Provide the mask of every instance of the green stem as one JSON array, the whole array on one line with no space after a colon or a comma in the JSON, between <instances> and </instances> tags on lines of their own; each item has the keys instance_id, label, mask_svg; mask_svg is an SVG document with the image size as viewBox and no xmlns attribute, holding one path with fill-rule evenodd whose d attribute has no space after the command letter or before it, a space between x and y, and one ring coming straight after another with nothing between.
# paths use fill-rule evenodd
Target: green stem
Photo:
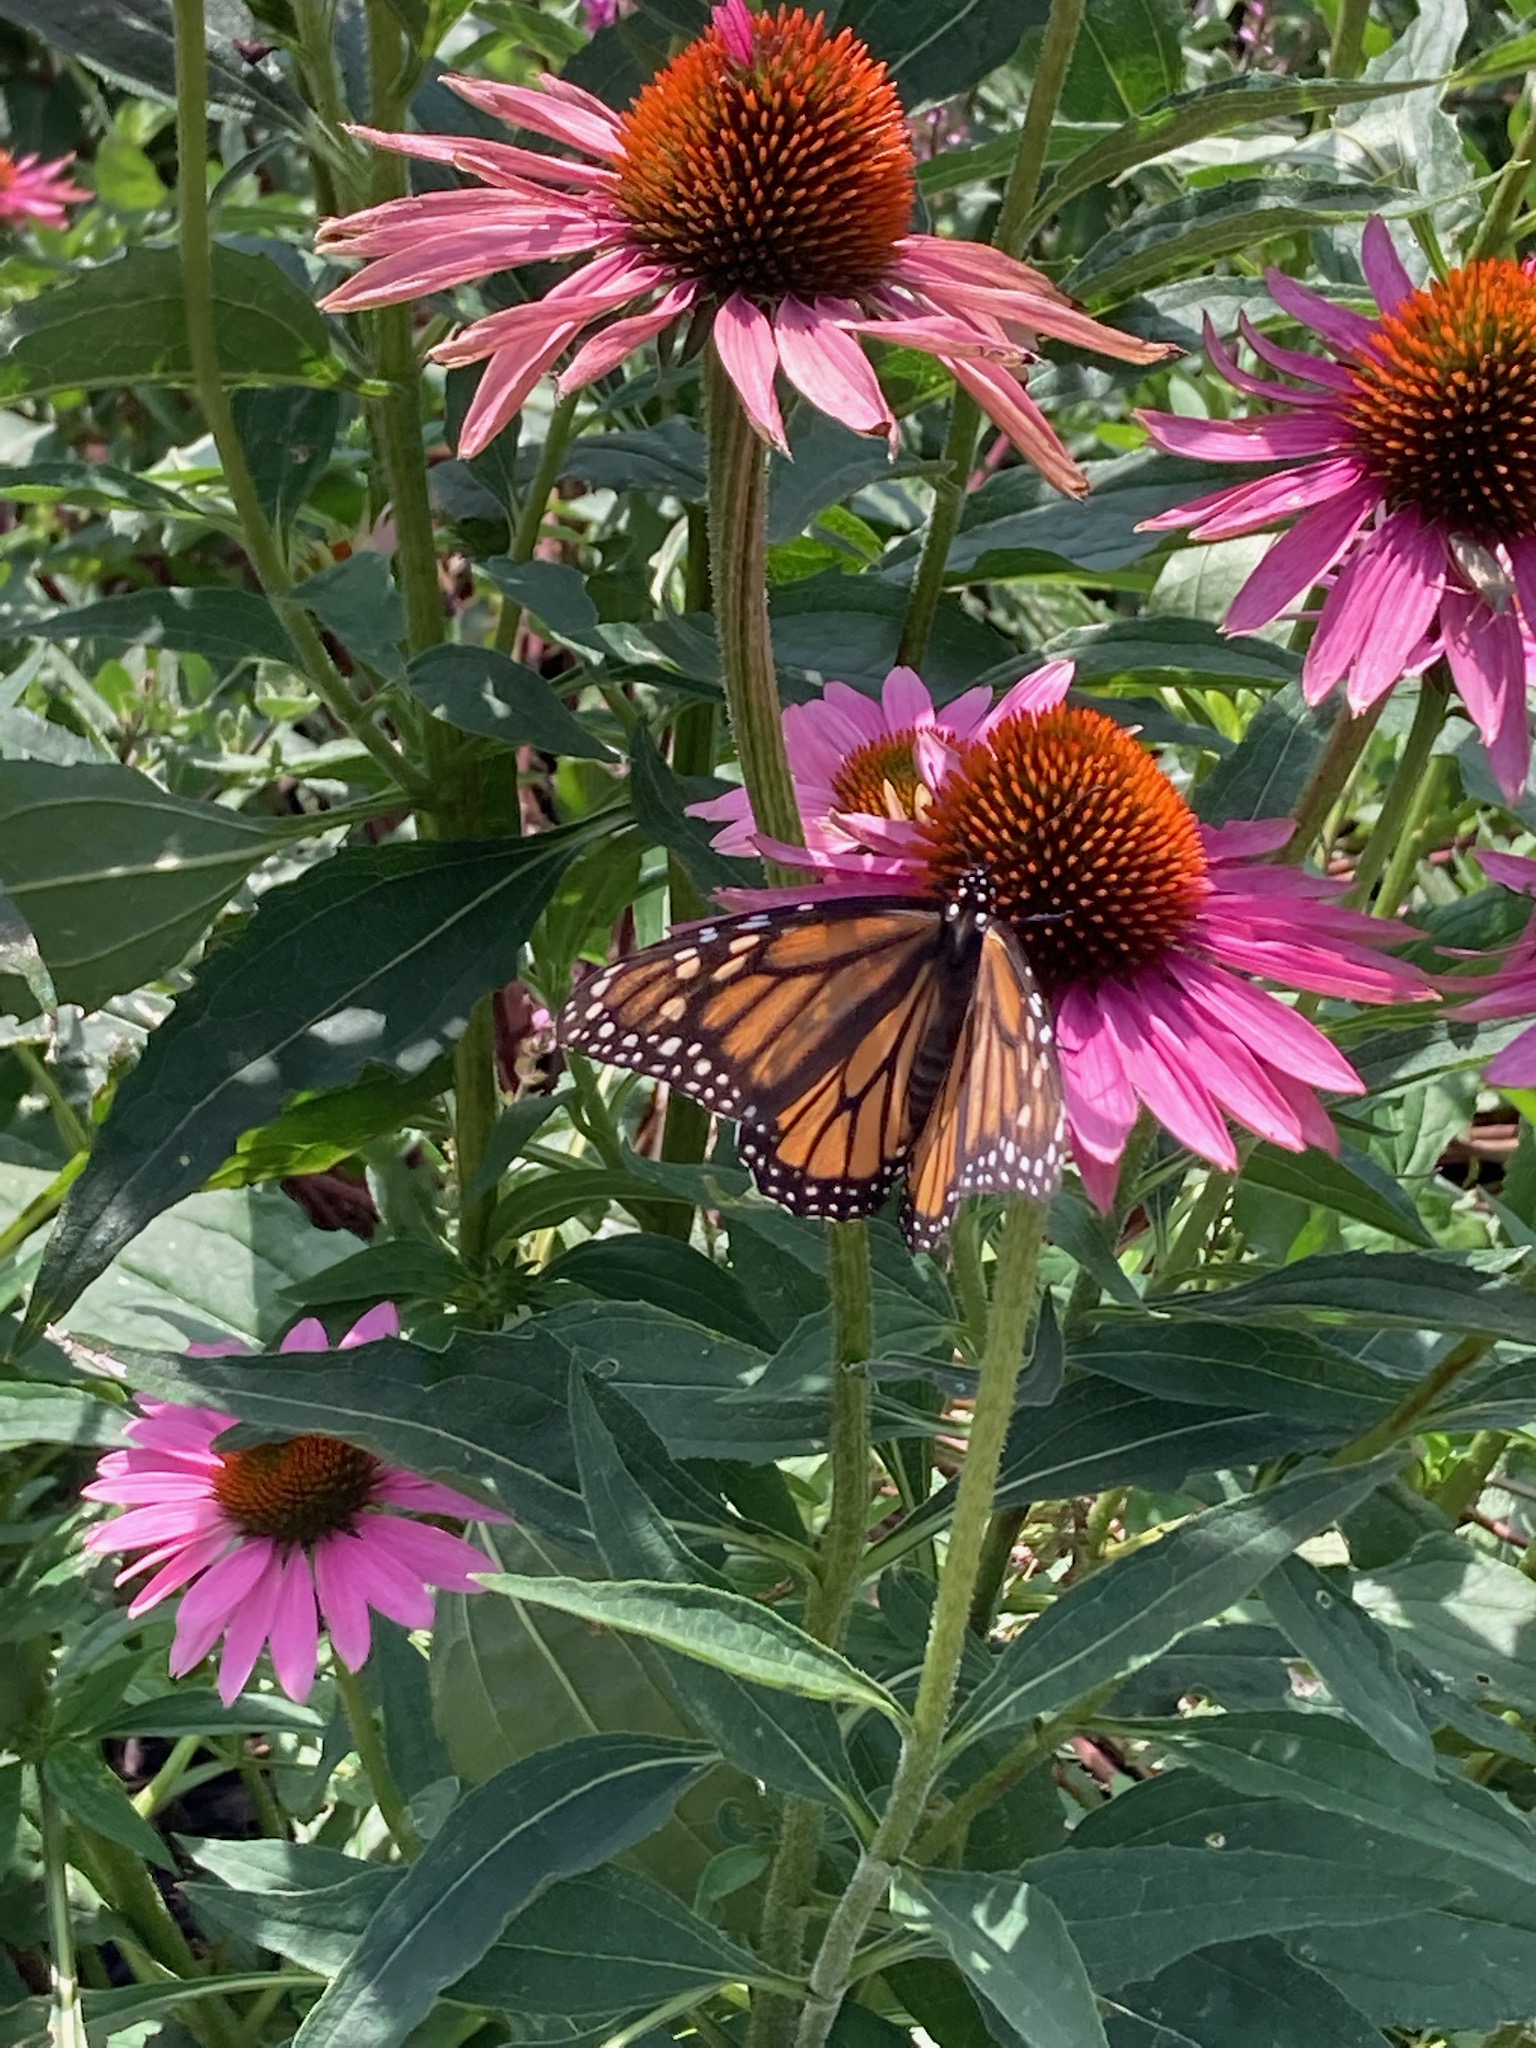
<instances>
[{"instance_id":1,"label":"green stem","mask_svg":"<svg viewBox=\"0 0 1536 2048\"><path fill-rule=\"evenodd\" d=\"M45 1097L59 1133L72 1154L88 1153L91 1147L92 1133L63 1092L51 1068L32 1046L17 1043L14 1051L36 1087Z\"/></svg>"},{"instance_id":2,"label":"green stem","mask_svg":"<svg viewBox=\"0 0 1536 2048\"><path fill-rule=\"evenodd\" d=\"M1388 786L1378 817L1357 863L1350 895L1354 907L1369 907L1383 873L1399 846L1410 815L1418 801L1420 785L1430 768L1434 747L1449 709L1449 687L1437 668L1422 679L1411 727L1400 760ZM1395 914L1395 905L1383 915Z\"/></svg>"},{"instance_id":3,"label":"green stem","mask_svg":"<svg viewBox=\"0 0 1536 2048\"><path fill-rule=\"evenodd\" d=\"M141 1791L134 1796L133 1804L142 1817L149 1820L176 1795L181 1780L203 1743L204 1738L199 1735L186 1735L176 1741L163 1764Z\"/></svg>"},{"instance_id":4,"label":"green stem","mask_svg":"<svg viewBox=\"0 0 1536 2048\"><path fill-rule=\"evenodd\" d=\"M1527 76L1525 92L1530 102L1530 108L1509 160L1501 174L1490 204L1468 251L1468 261L1511 253L1514 240L1513 230L1529 188L1533 164L1536 160L1536 72Z\"/></svg>"},{"instance_id":5,"label":"green stem","mask_svg":"<svg viewBox=\"0 0 1536 2048\"><path fill-rule=\"evenodd\" d=\"M41 1770L37 1774L44 1880L48 1922L51 1972L50 2048L89 2048L79 2001L79 1986L72 1918L68 1893L68 1864L63 1813Z\"/></svg>"},{"instance_id":6,"label":"green stem","mask_svg":"<svg viewBox=\"0 0 1536 2048\"><path fill-rule=\"evenodd\" d=\"M521 502L507 556L515 564L532 560L540 539L550 496L556 483L572 434L580 394L574 393L557 402L552 414L535 473ZM494 643L498 651L511 654L523 616L523 607L510 597L502 597Z\"/></svg>"},{"instance_id":7,"label":"green stem","mask_svg":"<svg viewBox=\"0 0 1536 2048\"><path fill-rule=\"evenodd\" d=\"M1127 1486L1108 1488L1097 1497L1087 1519L1083 1546L1086 1565L1090 1569L1101 1560L1115 1520L1124 1509L1130 1490Z\"/></svg>"},{"instance_id":8,"label":"green stem","mask_svg":"<svg viewBox=\"0 0 1536 2048\"><path fill-rule=\"evenodd\" d=\"M458 1248L461 1259L472 1264L485 1258L491 1250L491 1226L499 1194L495 1185L473 1199L469 1195L489 1146L500 1107L499 1080L497 1071L494 997L484 997L473 1006L466 1029L454 1048L454 1155L459 1194L458 1223Z\"/></svg>"},{"instance_id":9,"label":"green stem","mask_svg":"<svg viewBox=\"0 0 1536 2048\"><path fill-rule=\"evenodd\" d=\"M1003 1454L1037 1292L1039 1254L1046 1214L1042 1204L1016 1200L1009 1206L997 1257L990 1327L944 1566L938 1586L910 1730L905 1738L885 1813L832 1915L810 1977L810 1987L797 2038L798 2048L823 2048L852 1977L858 1943L918 1828L935 1780L961 1662Z\"/></svg>"},{"instance_id":10,"label":"green stem","mask_svg":"<svg viewBox=\"0 0 1536 2048\"><path fill-rule=\"evenodd\" d=\"M135 1965L135 1974L148 1981L156 1969L190 1981L208 1973L192 1950L147 1867L132 1851L88 1829L76 1827L76 1861L103 1898L128 1922L145 1962ZM184 2024L205 2048L235 2048L240 2032L233 2010L222 1996L189 2001Z\"/></svg>"},{"instance_id":11,"label":"green stem","mask_svg":"<svg viewBox=\"0 0 1536 2048\"><path fill-rule=\"evenodd\" d=\"M1292 813L1296 829L1278 858L1293 865L1303 863L1311 853L1333 809L1345 793L1385 707L1385 696L1357 716L1351 716L1346 708L1340 709L1312 774Z\"/></svg>"},{"instance_id":12,"label":"green stem","mask_svg":"<svg viewBox=\"0 0 1536 2048\"><path fill-rule=\"evenodd\" d=\"M378 1724L358 1677L336 1656L332 1668L358 1756L379 1811L403 1860L410 1861L421 1851L422 1842L392 1775Z\"/></svg>"},{"instance_id":13,"label":"green stem","mask_svg":"<svg viewBox=\"0 0 1536 2048\"><path fill-rule=\"evenodd\" d=\"M1423 850L1421 843L1427 819L1441 787L1446 763L1443 756L1433 756L1416 784L1398 839L1370 908L1372 916L1382 919L1395 917L1409 890Z\"/></svg>"},{"instance_id":14,"label":"green stem","mask_svg":"<svg viewBox=\"0 0 1536 2048\"><path fill-rule=\"evenodd\" d=\"M1027 1506L994 1511L989 1522L970 1610L969 1624L973 1633L985 1639L991 1630L1017 1542L1028 1512Z\"/></svg>"},{"instance_id":15,"label":"green stem","mask_svg":"<svg viewBox=\"0 0 1536 2048\"><path fill-rule=\"evenodd\" d=\"M957 1842L962 1842L971 1823L997 1798L1043 1758L1051 1755L1062 1741L1075 1730L1102 1694L1095 1694L1088 1701L1042 1723L1020 1738L996 1765L966 1789L918 1839L909 1851L914 1862L930 1864Z\"/></svg>"},{"instance_id":16,"label":"green stem","mask_svg":"<svg viewBox=\"0 0 1536 2048\"><path fill-rule=\"evenodd\" d=\"M1341 0L1338 25L1329 54L1327 70L1329 77L1348 80L1359 76L1364 64L1364 37L1369 20L1371 0Z\"/></svg>"},{"instance_id":17,"label":"green stem","mask_svg":"<svg viewBox=\"0 0 1536 2048\"><path fill-rule=\"evenodd\" d=\"M757 1950L770 1968L788 1977L798 1976L803 1968L806 1902L814 1884L820 1854L823 1822L822 1809L813 1801L790 1797L784 1804L762 1907ZM744 2048L786 2048L793 2036L796 2013L795 2000L779 1992L759 1988L753 1992Z\"/></svg>"},{"instance_id":18,"label":"green stem","mask_svg":"<svg viewBox=\"0 0 1536 2048\"><path fill-rule=\"evenodd\" d=\"M1160 1294L1171 1290L1198 1259L1225 1212L1235 1181L1235 1175L1210 1168L1199 1194L1191 1204L1181 1228L1156 1279L1153 1291Z\"/></svg>"},{"instance_id":19,"label":"green stem","mask_svg":"<svg viewBox=\"0 0 1536 2048\"><path fill-rule=\"evenodd\" d=\"M1508 1433L1485 1430L1477 1433L1467 1451L1445 1475L1430 1497L1455 1523L1459 1523L1476 1504L1511 1439Z\"/></svg>"},{"instance_id":20,"label":"green stem","mask_svg":"<svg viewBox=\"0 0 1536 2048\"><path fill-rule=\"evenodd\" d=\"M204 0L174 0L180 209L180 245L187 334L194 390L219 454L224 480L240 524L248 556L295 649L296 665L330 712L414 802L426 794L426 780L392 745L331 660L309 612L294 599L292 578L257 492L235 424L219 361L207 192L207 51Z\"/></svg>"},{"instance_id":21,"label":"green stem","mask_svg":"<svg viewBox=\"0 0 1536 2048\"><path fill-rule=\"evenodd\" d=\"M1406 1394L1390 1414L1335 1452L1331 1462L1337 1465L1363 1462L1388 1449L1413 1431L1450 1387L1485 1356L1492 1340L1481 1336L1467 1336Z\"/></svg>"},{"instance_id":22,"label":"green stem","mask_svg":"<svg viewBox=\"0 0 1536 2048\"><path fill-rule=\"evenodd\" d=\"M711 348L705 365L708 429L710 563L723 685L745 785L758 830L784 843L803 844L804 835L786 753L767 607L766 556L767 471L765 449L753 431L734 388ZM791 883L798 871L767 863L771 880Z\"/></svg>"},{"instance_id":23,"label":"green stem","mask_svg":"<svg viewBox=\"0 0 1536 2048\"><path fill-rule=\"evenodd\" d=\"M1011 256L1020 256L1035 222L1031 217L1047 154L1050 135L1085 10L1087 0L1052 0L1024 121L993 237L994 246ZM903 625L897 661L917 667L926 653L942 592L949 555L964 507L982 413L968 393L956 390L944 453L945 474L935 483L933 511Z\"/></svg>"}]
</instances>

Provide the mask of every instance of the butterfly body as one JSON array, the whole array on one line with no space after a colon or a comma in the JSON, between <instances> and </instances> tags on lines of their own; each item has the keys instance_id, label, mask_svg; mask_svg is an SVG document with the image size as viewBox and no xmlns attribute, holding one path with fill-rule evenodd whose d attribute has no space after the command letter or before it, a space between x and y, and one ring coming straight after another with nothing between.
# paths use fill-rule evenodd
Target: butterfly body
<instances>
[{"instance_id":1,"label":"butterfly body","mask_svg":"<svg viewBox=\"0 0 1536 2048\"><path fill-rule=\"evenodd\" d=\"M602 971L573 997L559 1023L561 1043L601 1060L648 1074L739 1123L738 1151L762 1191L798 1213L843 1218L873 1213L906 1176L904 1227L914 1249L931 1248L947 1230L963 1194L991 1188L1048 1197L1059 1182L1062 1151L1061 1093L1049 1018L1015 935L993 915L984 882L968 879L945 905L917 897L833 898L721 919L694 927Z\"/></svg>"}]
</instances>

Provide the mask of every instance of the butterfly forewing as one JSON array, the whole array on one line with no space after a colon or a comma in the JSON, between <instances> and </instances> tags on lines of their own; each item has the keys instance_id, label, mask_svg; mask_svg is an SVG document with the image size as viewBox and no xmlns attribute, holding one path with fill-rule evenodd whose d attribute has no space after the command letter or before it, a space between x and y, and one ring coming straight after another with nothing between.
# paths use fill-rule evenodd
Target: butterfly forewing
<instances>
[{"instance_id":1,"label":"butterfly forewing","mask_svg":"<svg viewBox=\"0 0 1536 2048\"><path fill-rule=\"evenodd\" d=\"M1021 947L1004 924L989 920L983 936L972 999L942 1085L916 1141L908 1169L903 1223L914 1250L931 1249L949 1229L963 1195L979 1192L1011 1192L1046 1201L1057 1191L1062 1172L1064 1123L1063 1094L1050 1017Z\"/></svg>"},{"instance_id":2,"label":"butterfly forewing","mask_svg":"<svg viewBox=\"0 0 1536 2048\"><path fill-rule=\"evenodd\" d=\"M764 1192L800 1213L850 1217L877 1209L901 1174L932 1091L935 1039L953 1039L963 1005L965 984L941 969L955 965L943 914L929 903L860 898L755 913L694 928L604 971L577 994L560 1021L563 1044L665 1081L740 1124L738 1150Z\"/></svg>"}]
</instances>

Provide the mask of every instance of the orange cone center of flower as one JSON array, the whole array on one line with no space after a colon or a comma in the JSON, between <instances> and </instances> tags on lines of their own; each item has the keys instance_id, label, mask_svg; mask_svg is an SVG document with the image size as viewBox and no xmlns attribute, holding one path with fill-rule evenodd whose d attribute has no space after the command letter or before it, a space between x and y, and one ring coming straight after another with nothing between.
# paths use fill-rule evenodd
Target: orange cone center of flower
<instances>
[{"instance_id":1,"label":"orange cone center of flower","mask_svg":"<svg viewBox=\"0 0 1536 2048\"><path fill-rule=\"evenodd\" d=\"M380 1474L379 1462L366 1451L326 1435L306 1434L282 1442L262 1444L221 1454L221 1466L212 1483L213 1496L245 1532L294 1544L310 1544L331 1533L349 1528L371 1499Z\"/></svg>"},{"instance_id":2,"label":"orange cone center of flower","mask_svg":"<svg viewBox=\"0 0 1536 2048\"><path fill-rule=\"evenodd\" d=\"M968 870L983 869L993 888L996 912L1012 921L1046 994L1121 977L1153 963L1187 933L1207 892L1205 859L1193 813L1158 766L1131 735L1099 711L1062 706L1040 716L1021 713L996 728L988 741L961 747L962 767L942 784L925 824L934 882L947 893L957 888Z\"/></svg>"},{"instance_id":3,"label":"orange cone center of flower","mask_svg":"<svg viewBox=\"0 0 1536 2048\"><path fill-rule=\"evenodd\" d=\"M18 173L14 158L7 152L0 149L0 190L8 189L14 182Z\"/></svg>"},{"instance_id":4,"label":"orange cone center of flower","mask_svg":"<svg viewBox=\"0 0 1536 2048\"><path fill-rule=\"evenodd\" d=\"M911 819L917 814L920 785L914 756L915 728L908 728L855 749L844 761L832 782L835 809L845 812L856 812L897 819Z\"/></svg>"},{"instance_id":5,"label":"orange cone center of flower","mask_svg":"<svg viewBox=\"0 0 1536 2048\"><path fill-rule=\"evenodd\" d=\"M1384 489L1391 506L1415 506L1426 520L1486 543L1510 540L1536 532L1536 282L1511 259L1492 259L1474 263L1418 291L1381 321L1379 334L1353 363L1355 390L1345 403L1357 446Z\"/></svg>"},{"instance_id":6,"label":"orange cone center of flower","mask_svg":"<svg viewBox=\"0 0 1536 2048\"><path fill-rule=\"evenodd\" d=\"M914 160L901 105L884 67L851 31L830 35L823 19L783 7L751 18L755 49L750 63L737 63L716 27L699 37L642 90L623 119L616 203L619 211L662 262L723 296L738 290L761 298L857 293L885 276L896 241L909 227L914 195Z\"/></svg>"}]
</instances>

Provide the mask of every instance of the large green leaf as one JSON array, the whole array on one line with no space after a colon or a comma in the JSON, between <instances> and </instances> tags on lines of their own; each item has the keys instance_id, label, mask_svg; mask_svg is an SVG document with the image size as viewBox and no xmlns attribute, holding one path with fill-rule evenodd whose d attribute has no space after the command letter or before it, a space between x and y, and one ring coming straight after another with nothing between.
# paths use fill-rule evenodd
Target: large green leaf
<instances>
[{"instance_id":1,"label":"large green leaf","mask_svg":"<svg viewBox=\"0 0 1536 2048\"><path fill-rule=\"evenodd\" d=\"M31 1444L64 1444L108 1448L120 1442L123 1412L117 1405L83 1389L26 1381L0 1381L0 1449L12 1449Z\"/></svg>"},{"instance_id":2,"label":"large green leaf","mask_svg":"<svg viewBox=\"0 0 1536 2048\"><path fill-rule=\"evenodd\" d=\"M1255 1147L1244 1167L1245 1181L1333 1211L1404 1241L1433 1248L1435 1240L1400 1183L1366 1154L1345 1146L1335 1158L1315 1148L1301 1155L1264 1142Z\"/></svg>"},{"instance_id":3,"label":"large green leaf","mask_svg":"<svg viewBox=\"0 0 1536 2048\"><path fill-rule=\"evenodd\" d=\"M1450 1535L1429 1537L1399 1562L1358 1576L1353 1590L1361 1608L1386 1630L1399 1648L1477 1699L1517 1707L1527 1714L1536 1714L1536 1584L1522 1572Z\"/></svg>"},{"instance_id":4,"label":"large green leaf","mask_svg":"<svg viewBox=\"0 0 1536 2048\"><path fill-rule=\"evenodd\" d=\"M267 892L250 924L211 956L125 1081L51 1241L29 1310L32 1330L59 1316L152 1217L198 1187L228 1156L241 1132L270 1118L294 1092L343 1085L371 1064L405 1073L418 1072L462 1031L474 999L516 974L522 945L565 865L593 833L574 827L511 843L427 842L347 849L288 887Z\"/></svg>"},{"instance_id":5,"label":"large green leaf","mask_svg":"<svg viewBox=\"0 0 1536 2048\"><path fill-rule=\"evenodd\" d=\"M1179 0L1088 0L1062 99L1062 112L1075 121L1119 120L1177 92L1185 84L1183 46L1187 26Z\"/></svg>"},{"instance_id":6,"label":"large green leaf","mask_svg":"<svg viewBox=\"0 0 1536 2048\"><path fill-rule=\"evenodd\" d=\"M1072 628L1053 637L1040 652L1050 658L1072 658L1080 684L1125 676L1136 678L1145 686L1151 678L1188 679L1231 687L1257 685L1278 688L1299 678L1300 659L1289 649L1252 636L1229 636L1203 619L1155 615Z\"/></svg>"},{"instance_id":7,"label":"large green leaf","mask_svg":"<svg viewBox=\"0 0 1536 2048\"><path fill-rule=\"evenodd\" d=\"M1298 686L1283 688L1258 709L1233 752L1223 757L1194 790L1194 805L1201 819L1211 824L1285 815L1295 806L1322 751L1331 721L1328 708L1314 709L1304 703ZM1307 1153L1308 1162L1321 1154Z\"/></svg>"},{"instance_id":8,"label":"large green leaf","mask_svg":"<svg viewBox=\"0 0 1536 2048\"><path fill-rule=\"evenodd\" d=\"M1307 1473L1193 1517L1156 1543L1128 1554L1068 1590L1005 1649L988 1681L971 1697L954 1740L967 1742L1026 1722L1099 1692L1158 1655L1188 1630L1224 1612L1268 1576L1298 1544L1332 1524L1398 1468L1394 1457L1360 1467Z\"/></svg>"},{"instance_id":9,"label":"large green leaf","mask_svg":"<svg viewBox=\"0 0 1536 2048\"><path fill-rule=\"evenodd\" d=\"M73 388L148 383L186 386L192 382L179 256L175 250L138 247L78 275L76 281L13 308L0 322L0 397L7 402ZM228 382L335 384L342 369L331 353L325 322L312 300L269 258L216 245L213 254L216 335L222 373Z\"/></svg>"},{"instance_id":10,"label":"large green leaf","mask_svg":"<svg viewBox=\"0 0 1536 2048\"><path fill-rule=\"evenodd\" d=\"M1313 1928L1293 1936L1290 1945L1295 1956L1325 1975L1341 1993L1379 2025L1481 2035L1505 2024L1524 2022L1536 2007L1536 1930L1479 1915L1432 1909L1373 1927L1368 1943L1346 1929Z\"/></svg>"},{"instance_id":11,"label":"large green leaf","mask_svg":"<svg viewBox=\"0 0 1536 2048\"><path fill-rule=\"evenodd\" d=\"M1331 1580L1303 1558L1291 1557L1266 1580L1261 1590L1274 1620L1324 1683L1335 1701L1380 1747L1423 1777L1433 1778L1438 1770L1434 1748L1410 1687L1398 1667L1391 1640L1363 1607L1355 1604L1345 1586Z\"/></svg>"},{"instance_id":12,"label":"large green leaf","mask_svg":"<svg viewBox=\"0 0 1536 2048\"><path fill-rule=\"evenodd\" d=\"M1107 2004L1110 2048L1232 2048L1239 2042L1254 2048L1353 2048L1381 2048L1381 2034L1368 2018L1318 1972L1295 1960L1275 1938L1261 1938L1218 1944L1177 1961L1146 1982L1122 1987ZM1348 1940L1361 1947L1361 1937L1351 1932Z\"/></svg>"},{"instance_id":13,"label":"large green leaf","mask_svg":"<svg viewBox=\"0 0 1536 2048\"><path fill-rule=\"evenodd\" d=\"M64 55L79 59L117 85L127 85L173 106L177 95L172 0L51 0L0 0L0 17L32 33ZM218 111L244 117L257 107L267 118L277 114L296 129L302 128L305 112L296 95L242 55L237 44L254 42L258 36L257 22L242 0L210 0L206 10L210 105Z\"/></svg>"},{"instance_id":14,"label":"large green leaf","mask_svg":"<svg viewBox=\"0 0 1536 2048\"><path fill-rule=\"evenodd\" d=\"M1164 1324L1114 1317L1069 1345L1071 1365L1169 1401L1290 1417L1344 1437L1360 1432L1389 1411L1400 1395L1385 1377L1305 1330L1269 1326L1238 1329L1215 1325Z\"/></svg>"},{"instance_id":15,"label":"large green leaf","mask_svg":"<svg viewBox=\"0 0 1536 2048\"><path fill-rule=\"evenodd\" d=\"M512 1918L557 1879L595 1868L660 1827L685 1789L710 1765L709 1751L639 1736L597 1736L562 1745L511 1767L469 1794L368 1924L355 1950L295 2036L296 2048L395 2048L429 2012L437 1993L479 1962Z\"/></svg>"},{"instance_id":16,"label":"large green leaf","mask_svg":"<svg viewBox=\"0 0 1536 2048\"><path fill-rule=\"evenodd\" d=\"M891 1695L846 1660L768 1608L745 1597L709 1586L633 1580L600 1582L496 1574L484 1580L489 1589L515 1599L554 1607L593 1624L626 1631L757 1683L812 1699L877 1710L900 1727L907 1718Z\"/></svg>"},{"instance_id":17,"label":"large green leaf","mask_svg":"<svg viewBox=\"0 0 1536 2048\"><path fill-rule=\"evenodd\" d=\"M1105 2035L1086 1970L1059 1911L1048 1895L1015 1876L994 1877L972 1872L934 1870L900 1885L894 1902L902 1919L938 1937L978 1994L1030 2048L1106 2048Z\"/></svg>"},{"instance_id":18,"label":"large green leaf","mask_svg":"<svg viewBox=\"0 0 1536 2048\"><path fill-rule=\"evenodd\" d=\"M939 10L928 0L846 0L837 18L841 26L851 27L890 68L906 104L944 99L967 92L1014 54L1027 31L1042 26L1049 12L1048 0L958 0Z\"/></svg>"},{"instance_id":19,"label":"large green leaf","mask_svg":"<svg viewBox=\"0 0 1536 2048\"><path fill-rule=\"evenodd\" d=\"M609 749L588 732L566 708L550 684L533 670L492 649L456 645L438 647L419 655L409 664L408 679L411 692L438 717L461 730L512 745L531 745L547 752L593 759L609 759Z\"/></svg>"},{"instance_id":20,"label":"large green leaf","mask_svg":"<svg viewBox=\"0 0 1536 2048\"><path fill-rule=\"evenodd\" d=\"M134 769L113 764L60 768L38 761L4 761L0 763L0 879L30 924L60 999L94 1011L113 996L133 990L176 967L252 869L313 827L303 821L247 817L222 806L177 798Z\"/></svg>"},{"instance_id":21,"label":"large green leaf","mask_svg":"<svg viewBox=\"0 0 1536 2048\"><path fill-rule=\"evenodd\" d=\"M1517 1283L1450 1254L1360 1253L1311 1257L1220 1292L1174 1294L1159 1304L1176 1315L1242 1323L1283 1320L1299 1313L1324 1313L1368 1325L1405 1325L1414 1329L1465 1332L1536 1345L1536 1297Z\"/></svg>"},{"instance_id":22,"label":"large green leaf","mask_svg":"<svg viewBox=\"0 0 1536 2048\"><path fill-rule=\"evenodd\" d=\"M238 588L213 585L182 588L154 587L40 615L24 622L29 633L48 640L100 642L118 648L143 644L203 655L223 669L255 657L292 664L295 650L270 603L259 594Z\"/></svg>"}]
</instances>

